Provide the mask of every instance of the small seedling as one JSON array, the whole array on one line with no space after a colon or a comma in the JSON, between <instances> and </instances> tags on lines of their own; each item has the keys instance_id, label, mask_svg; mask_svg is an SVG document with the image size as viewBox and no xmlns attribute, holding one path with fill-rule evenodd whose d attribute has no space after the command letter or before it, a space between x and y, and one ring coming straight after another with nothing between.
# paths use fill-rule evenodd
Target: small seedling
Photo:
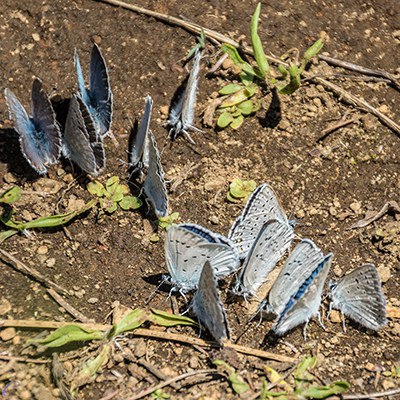
<instances>
[{"instance_id":1,"label":"small seedling","mask_svg":"<svg viewBox=\"0 0 400 400\"><path fill-rule=\"evenodd\" d=\"M322 40L317 40L312 46L308 48L300 62L296 60L289 62L288 69L282 64L272 71L263 48L261 40L258 34L258 26L261 8L261 3L259 3L252 17L251 26L251 40L254 58L256 66L242 59L237 49L233 46L229 44L223 44L220 49L227 54L234 63L240 82L235 83L231 83L223 87L218 93L222 96L230 96L223 100L216 111L220 114L216 124L218 128L223 129L229 126L236 130L243 122L245 117L254 113L260 108L260 101L258 97L268 91L275 89L281 94L290 95L299 88L301 83L301 76L310 60L320 52L323 46Z\"/></svg>"},{"instance_id":2,"label":"small seedling","mask_svg":"<svg viewBox=\"0 0 400 400\"><path fill-rule=\"evenodd\" d=\"M159 220L159 225L160 227L165 229L166 230L173 225L174 225L179 218L179 214L178 212L174 212L165 217L160 217Z\"/></svg>"},{"instance_id":3,"label":"small seedling","mask_svg":"<svg viewBox=\"0 0 400 400\"><path fill-rule=\"evenodd\" d=\"M0 217L0 223L6 227L12 229L0 232L0 243L20 232L27 233L28 230L38 228L53 228L65 225L78 216L91 209L97 202L92 201L88 202L85 206L78 210L68 212L68 213L42 217L36 219L25 223L17 221L14 217L14 210L11 205L15 202L18 201L21 195L21 188L15 186L5 192L0 197L0 204L3 208L3 212Z\"/></svg>"},{"instance_id":4,"label":"small seedling","mask_svg":"<svg viewBox=\"0 0 400 400\"><path fill-rule=\"evenodd\" d=\"M230 184L228 193L227 194L227 200L233 203L240 203L243 201L247 201L252 192L256 189L257 185L254 180L244 181L239 178L235 178Z\"/></svg>"},{"instance_id":5,"label":"small seedling","mask_svg":"<svg viewBox=\"0 0 400 400\"><path fill-rule=\"evenodd\" d=\"M169 399L170 397L170 395L162 390L163 389L158 389L152 393L151 396L152 399L162 400L165 399Z\"/></svg>"},{"instance_id":6,"label":"small seedling","mask_svg":"<svg viewBox=\"0 0 400 400\"><path fill-rule=\"evenodd\" d=\"M205 45L206 37L203 30L201 30L200 35L201 36L197 37L197 42L189 51L185 59L186 60L185 62L189 61L194 55L196 51L197 50L201 50L205 48Z\"/></svg>"},{"instance_id":7,"label":"small seedling","mask_svg":"<svg viewBox=\"0 0 400 400\"><path fill-rule=\"evenodd\" d=\"M90 182L87 186L87 190L93 195L97 196L99 199L99 203L102 210L110 214L114 213L118 209L118 205L123 210L134 210L139 208L142 204L141 200L135 196L129 195L130 191L128 186L124 184L120 184L120 180L116 175L108 179L105 186L98 181Z\"/></svg>"}]
</instances>

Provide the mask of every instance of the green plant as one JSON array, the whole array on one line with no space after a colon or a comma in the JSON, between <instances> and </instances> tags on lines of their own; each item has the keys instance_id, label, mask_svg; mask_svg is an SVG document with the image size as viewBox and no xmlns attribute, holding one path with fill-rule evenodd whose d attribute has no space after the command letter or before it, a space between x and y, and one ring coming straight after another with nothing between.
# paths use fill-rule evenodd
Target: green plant
<instances>
[{"instance_id":1,"label":"green plant","mask_svg":"<svg viewBox=\"0 0 400 400\"><path fill-rule=\"evenodd\" d=\"M232 367L227 363L221 360L217 360L213 361L214 366L215 365L224 373L228 375L228 379L235 393L240 394L242 394L248 391L249 391L250 387L249 386L240 375L236 372L234 368Z\"/></svg>"},{"instance_id":2,"label":"green plant","mask_svg":"<svg viewBox=\"0 0 400 400\"><path fill-rule=\"evenodd\" d=\"M0 232L0 243L20 232L26 233L28 230L38 228L42 229L45 228L51 228L63 226L81 214L91 209L96 203L95 201L88 202L85 206L78 210L68 212L68 213L42 217L36 219L25 223L17 221L14 217L15 212L12 206L12 204L19 200L21 196L21 188L14 186L3 193L0 197L0 205L3 209L3 212L0 217L0 223L4 226L11 229Z\"/></svg>"},{"instance_id":3,"label":"green plant","mask_svg":"<svg viewBox=\"0 0 400 400\"><path fill-rule=\"evenodd\" d=\"M243 201L247 201L252 192L256 189L257 185L254 180L244 181L239 178L235 178L230 184L228 193L227 194L227 200L233 203L239 203Z\"/></svg>"},{"instance_id":4,"label":"green plant","mask_svg":"<svg viewBox=\"0 0 400 400\"><path fill-rule=\"evenodd\" d=\"M171 226L175 224L175 223L179 218L179 214L178 212L174 212L165 217L160 217L159 220L159 226L165 229L166 230Z\"/></svg>"},{"instance_id":5,"label":"green plant","mask_svg":"<svg viewBox=\"0 0 400 400\"><path fill-rule=\"evenodd\" d=\"M229 126L236 130L243 122L245 117L257 111L260 107L260 101L257 97L266 90L276 89L278 93L287 95L291 94L299 88L301 83L301 76L310 60L317 55L323 46L322 40L318 40L306 50L300 62L294 60L289 62L287 69L282 63L275 69L271 69L264 51L261 40L258 34L258 26L261 8L261 3L259 3L252 17L250 30L252 47L256 66L242 59L237 49L233 46L229 44L223 44L221 48L230 58L234 64L239 76L240 82L236 83L231 83L223 87L218 93L222 96L228 96L221 101L217 110L220 114L217 121L217 127L223 129Z\"/></svg>"},{"instance_id":6,"label":"green plant","mask_svg":"<svg viewBox=\"0 0 400 400\"><path fill-rule=\"evenodd\" d=\"M128 186L124 184L120 184L120 180L116 175L108 179L105 186L97 180L90 182L87 186L87 190L93 195L97 196L99 199L99 204L102 210L110 214L114 212L118 209L118 205L123 210L134 210L139 208L142 204L141 200L135 196L129 195L130 191Z\"/></svg>"}]
</instances>

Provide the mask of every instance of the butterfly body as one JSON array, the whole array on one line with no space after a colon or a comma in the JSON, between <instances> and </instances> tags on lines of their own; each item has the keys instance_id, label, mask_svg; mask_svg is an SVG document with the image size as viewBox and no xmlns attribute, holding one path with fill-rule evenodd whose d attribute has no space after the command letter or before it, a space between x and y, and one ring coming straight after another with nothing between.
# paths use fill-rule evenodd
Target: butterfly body
<instances>
[{"instance_id":1,"label":"butterfly body","mask_svg":"<svg viewBox=\"0 0 400 400\"><path fill-rule=\"evenodd\" d=\"M25 109L11 90L5 88L5 98L9 109L10 117L14 122L15 129L19 135L19 139L22 152L25 158L32 167L40 174L46 174L48 165L56 163L60 155L61 149L61 132L58 124L50 101L42 86L42 82L36 77L32 87L32 97L31 102L32 116L28 115Z\"/></svg>"}]
</instances>

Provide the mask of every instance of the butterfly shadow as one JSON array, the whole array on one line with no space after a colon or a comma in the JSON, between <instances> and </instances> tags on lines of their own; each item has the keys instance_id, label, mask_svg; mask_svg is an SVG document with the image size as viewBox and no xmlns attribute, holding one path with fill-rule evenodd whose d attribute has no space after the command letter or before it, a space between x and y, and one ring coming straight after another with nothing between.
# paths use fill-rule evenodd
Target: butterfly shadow
<instances>
[{"instance_id":1,"label":"butterfly shadow","mask_svg":"<svg viewBox=\"0 0 400 400\"><path fill-rule=\"evenodd\" d=\"M262 126L266 128L274 128L278 125L282 118L282 114L281 103L279 96L276 89L272 89L272 97L271 102L266 113L264 117L259 117L259 121Z\"/></svg>"},{"instance_id":2,"label":"butterfly shadow","mask_svg":"<svg viewBox=\"0 0 400 400\"><path fill-rule=\"evenodd\" d=\"M6 128L4 129L0 129L0 162L7 165L7 170L14 175L23 177L27 181L36 181L40 176L28 163L21 150L18 133L12 128Z\"/></svg>"}]
</instances>

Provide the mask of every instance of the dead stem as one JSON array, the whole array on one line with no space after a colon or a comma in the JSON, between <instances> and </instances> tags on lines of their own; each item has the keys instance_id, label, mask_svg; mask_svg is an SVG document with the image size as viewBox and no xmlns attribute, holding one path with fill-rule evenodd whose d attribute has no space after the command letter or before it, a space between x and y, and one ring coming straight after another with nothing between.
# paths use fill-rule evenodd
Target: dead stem
<instances>
[{"instance_id":1,"label":"dead stem","mask_svg":"<svg viewBox=\"0 0 400 400\"><path fill-rule=\"evenodd\" d=\"M393 396L400 393L400 388L395 389L382 392L378 392L366 394L355 394L344 395L340 398L346 400L352 400L373 399L381 397L392 396Z\"/></svg>"},{"instance_id":2,"label":"dead stem","mask_svg":"<svg viewBox=\"0 0 400 400\"><path fill-rule=\"evenodd\" d=\"M343 120L336 124L321 131L321 135L320 136L317 140L317 142L319 142L323 140L327 137L333 132L343 127L358 121L361 118L357 117L352 119L347 120Z\"/></svg>"},{"instance_id":3,"label":"dead stem","mask_svg":"<svg viewBox=\"0 0 400 400\"><path fill-rule=\"evenodd\" d=\"M12 255L6 251L0 248L0 253L11 261L6 261L2 260L4 264L10 265L15 269L25 275L29 277L33 277L37 281L47 288L51 288L57 292L65 295L69 294L67 290L52 281L33 268L27 266L17 259Z\"/></svg>"}]
</instances>

